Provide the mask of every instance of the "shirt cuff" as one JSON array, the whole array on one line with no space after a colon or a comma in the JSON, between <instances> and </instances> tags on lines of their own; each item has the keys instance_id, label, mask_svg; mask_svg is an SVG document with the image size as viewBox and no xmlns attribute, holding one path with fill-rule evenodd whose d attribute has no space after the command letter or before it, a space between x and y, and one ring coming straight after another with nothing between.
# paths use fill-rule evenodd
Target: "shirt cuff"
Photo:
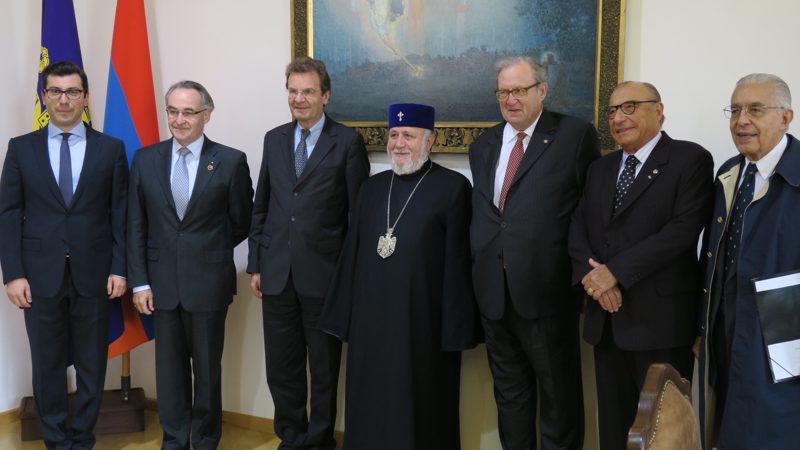
<instances>
[{"instance_id":1,"label":"shirt cuff","mask_svg":"<svg viewBox=\"0 0 800 450\"><path fill-rule=\"evenodd\" d=\"M133 293L136 293L147 290L151 290L150 285L141 285L143 286L138 286L133 288Z\"/></svg>"}]
</instances>

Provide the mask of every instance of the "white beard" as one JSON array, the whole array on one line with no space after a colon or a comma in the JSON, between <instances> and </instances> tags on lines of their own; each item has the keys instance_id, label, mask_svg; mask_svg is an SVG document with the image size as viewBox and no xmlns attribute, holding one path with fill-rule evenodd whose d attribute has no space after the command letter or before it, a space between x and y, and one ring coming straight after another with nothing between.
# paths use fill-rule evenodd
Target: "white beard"
<instances>
[{"instance_id":1,"label":"white beard","mask_svg":"<svg viewBox=\"0 0 800 450\"><path fill-rule=\"evenodd\" d=\"M412 158L401 164L396 163L391 154L389 154L393 172L398 175L405 175L413 173L421 169L421 168L429 159L430 150L425 151L426 139L421 142L422 147L416 158Z\"/></svg>"}]
</instances>

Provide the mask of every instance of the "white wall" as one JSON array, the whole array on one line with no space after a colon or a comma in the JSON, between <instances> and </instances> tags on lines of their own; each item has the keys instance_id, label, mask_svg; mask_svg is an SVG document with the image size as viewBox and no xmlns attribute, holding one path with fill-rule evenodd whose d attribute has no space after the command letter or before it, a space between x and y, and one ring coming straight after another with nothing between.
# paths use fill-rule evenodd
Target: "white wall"
<instances>
[{"instance_id":1,"label":"white wall","mask_svg":"<svg viewBox=\"0 0 800 450\"><path fill-rule=\"evenodd\" d=\"M755 9L749 0L675 0L668 2L629 0L626 33L625 78L650 81L660 89L666 108L665 129L675 138L694 140L711 150L718 164L735 153L721 109L727 104L734 82L744 74L756 71L776 72L800 93L800 74L794 53L800 34L793 21L800 16L800 5L794 0L764 0ZM204 83L215 99L216 109L206 130L210 137L247 152L254 183L257 176L263 132L290 119L285 100L283 69L290 56L289 1L148 0L146 6L158 110L163 111L162 92L173 82L187 77ZM244 270L246 251L242 245L236 251L240 294L229 311L224 360L223 409L270 418L274 409L266 388L259 300L250 295ZM0 141L30 130L40 38L41 3L33 0L6 0L4 14L0 15L0 53L5 63L0 75L4 104L0 111ZM92 88L91 104L96 128L102 129L104 104L115 2L104 0L74 0L84 60ZM499 450L490 378L483 347L465 353L462 386L462 423L465 450ZM21 396L31 395L29 352L21 312L12 306L2 291L0 305L0 412L16 407ZM132 352L134 385L144 387L148 396L155 397L152 342ZM468 175L466 158L460 155L438 155L435 159ZM109 364L107 388L118 386L119 358ZM373 172L386 169L384 155L372 155ZM169 136L162 116L159 120L162 139ZM5 157L5 146L0 146L0 158Z\"/></svg>"}]
</instances>

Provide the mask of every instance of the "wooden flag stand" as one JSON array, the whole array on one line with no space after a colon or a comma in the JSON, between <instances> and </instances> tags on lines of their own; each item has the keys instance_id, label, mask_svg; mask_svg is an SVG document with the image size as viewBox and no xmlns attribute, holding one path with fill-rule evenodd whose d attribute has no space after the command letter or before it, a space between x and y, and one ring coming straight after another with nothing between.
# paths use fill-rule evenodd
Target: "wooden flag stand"
<instances>
[{"instance_id":1,"label":"wooden flag stand","mask_svg":"<svg viewBox=\"0 0 800 450\"><path fill-rule=\"evenodd\" d=\"M94 430L94 434L106 434L140 432L144 430L145 395L143 388L131 388L130 365L130 352L124 352L122 356L121 388L113 390L104 390L100 413ZM26 441L43 439L37 411L33 397L23 397L19 409L19 417L21 424L21 440ZM71 419L74 409L74 394L69 394L69 411L68 424Z\"/></svg>"}]
</instances>

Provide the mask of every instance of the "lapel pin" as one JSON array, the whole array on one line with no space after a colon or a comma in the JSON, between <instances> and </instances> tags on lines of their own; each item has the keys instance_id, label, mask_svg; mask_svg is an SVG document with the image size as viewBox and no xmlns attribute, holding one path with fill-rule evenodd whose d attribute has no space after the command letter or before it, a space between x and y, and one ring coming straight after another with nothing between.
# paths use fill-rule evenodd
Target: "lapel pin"
<instances>
[{"instance_id":1,"label":"lapel pin","mask_svg":"<svg viewBox=\"0 0 800 450\"><path fill-rule=\"evenodd\" d=\"M548 139L544 139L543 143L546 144L550 143L549 142L549 141Z\"/></svg>"},{"instance_id":2,"label":"lapel pin","mask_svg":"<svg viewBox=\"0 0 800 450\"><path fill-rule=\"evenodd\" d=\"M659 173L658 170L659 169L653 169L652 173L655 175L657 175Z\"/></svg>"},{"instance_id":3,"label":"lapel pin","mask_svg":"<svg viewBox=\"0 0 800 450\"><path fill-rule=\"evenodd\" d=\"M207 165L207 170L209 171L213 171L214 169L214 162L212 162Z\"/></svg>"}]
</instances>

